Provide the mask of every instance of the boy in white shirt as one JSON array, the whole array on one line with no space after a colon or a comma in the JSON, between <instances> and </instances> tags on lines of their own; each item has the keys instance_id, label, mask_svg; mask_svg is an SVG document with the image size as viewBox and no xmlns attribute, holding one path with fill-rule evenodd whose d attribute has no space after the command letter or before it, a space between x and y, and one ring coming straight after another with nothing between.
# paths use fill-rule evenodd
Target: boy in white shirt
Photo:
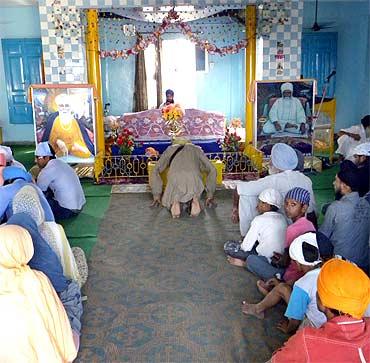
<instances>
[{"instance_id":1,"label":"boy in white shirt","mask_svg":"<svg viewBox=\"0 0 370 363\"><path fill-rule=\"evenodd\" d=\"M269 188L260 193L258 200L257 210L259 215L254 218L248 231L242 243L235 241L229 241L224 244L224 251L228 256L228 260L231 264L242 267L248 267L247 259L251 254L256 255L263 256L270 262L274 252L280 251L284 251L284 243L287 225L287 221L284 215L278 212L283 202L283 198L280 192L274 189Z\"/></svg>"}]
</instances>

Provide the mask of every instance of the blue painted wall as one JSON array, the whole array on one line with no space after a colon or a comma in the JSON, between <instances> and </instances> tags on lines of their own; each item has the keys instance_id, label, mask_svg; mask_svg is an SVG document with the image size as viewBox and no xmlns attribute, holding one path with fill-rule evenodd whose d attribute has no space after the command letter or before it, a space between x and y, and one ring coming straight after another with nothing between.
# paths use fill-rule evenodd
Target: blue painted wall
<instances>
[{"instance_id":1,"label":"blue painted wall","mask_svg":"<svg viewBox=\"0 0 370 363\"><path fill-rule=\"evenodd\" d=\"M358 123L364 114L370 114L369 77L369 36L370 32L369 23L369 1L333 1L329 2L319 1L318 23L327 22L334 22L334 27L323 31L338 32L338 37L337 52L338 56L337 63L336 85L337 113L336 131L342 128ZM304 2L304 27L308 27L312 26L314 17L314 2Z\"/></svg>"},{"instance_id":2,"label":"blue painted wall","mask_svg":"<svg viewBox=\"0 0 370 363\"><path fill-rule=\"evenodd\" d=\"M225 115L228 120L235 117L240 117L244 122L245 114L244 108L245 90L244 63L244 50L238 54L225 56L209 56L209 63L213 63L208 72L197 72L196 84L197 94L197 108L209 111L216 111ZM125 60L120 59L114 60L109 58L102 60L103 102L111 105L110 113L114 115L120 115L126 112L132 112L133 105L134 75L135 58L132 56ZM242 27L237 24L230 25L228 20L219 18L212 20L195 21L190 23L193 31L199 32L200 36L213 42L219 47L235 43L244 38L245 34L241 31ZM100 38L101 48L106 50L117 49L125 49L134 45L136 37L124 37L121 28L122 22L106 19L101 21L100 32ZM138 31L144 34L150 32L158 26L140 22L130 21L136 25ZM182 37L182 34L171 32L164 34L163 39ZM128 24L130 20L123 23Z\"/></svg>"},{"instance_id":3,"label":"blue painted wall","mask_svg":"<svg viewBox=\"0 0 370 363\"><path fill-rule=\"evenodd\" d=\"M6 7L0 9L0 39L13 38L36 38L40 37L40 24L38 7L28 6L30 7ZM34 130L33 125L17 125L9 124L9 115L4 70L3 55L0 41L0 124L3 129L3 138L5 142L34 141Z\"/></svg>"}]
</instances>

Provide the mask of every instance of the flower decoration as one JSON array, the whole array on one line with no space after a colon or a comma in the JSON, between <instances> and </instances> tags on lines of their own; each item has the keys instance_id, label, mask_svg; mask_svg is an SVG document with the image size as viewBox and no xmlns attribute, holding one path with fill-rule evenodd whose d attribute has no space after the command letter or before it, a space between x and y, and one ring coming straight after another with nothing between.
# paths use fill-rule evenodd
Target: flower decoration
<instances>
[{"instance_id":1,"label":"flower decoration","mask_svg":"<svg viewBox=\"0 0 370 363\"><path fill-rule=\"evenodd\" d=\"M291 8L291 0L280 0L277 2L273 2L266 0L260 0L257 2L258 6L258 22L257 31L258 35L264 38L269 38L271 32L274 26L279 25L277 24L283 25L289 22L289 11Z\"/></svg>"},{"instance_id":2,"label":"flower decoration","mask_svg":"<svg viewBox=\"0 0 370 363\"><path fill-rule=\"evenodd\" d=\"M120 151L120 154L125 155L131 155L135 147L135 140L132 132L126 128L124 128L121 133L119 133L117 137L116 142L119 147Z\"/></svg>"},{"instance_id":3,"label":"flower decoration","mask_svg":"<svg viewBox=\"0 0 370 363\"><path fill-rule=\"evenodd\" d=\"M236 152L240 150L239 141L240 143L241 139L235 132L231 133L229 128L227 128L226 131L223 141L219 141L222 151L227 152Z\"/></svg>"},{"instance_id":4,"label":"flower decoration","mask_svg":"<svg viewBox=\"0 0 370 363\"><path fill-rule=\"evenodd\" d=\"M216 54L223 56L230 54L236 54L242 49L246 48L248 41L246 40L242 40L235 44L222 47L218 47L207 40L200 39L197 34L192 31L191 27L180 19L178 13L172 8L164 18L160 26L145 38L143 38L136 44L132 48L121 50L114 49L109 51L101 50L99 54L101 58L110 57L114 59L121 58L127 59L131 55L135 55L144 50L151 44L155 44L162 34L166 32L170 28L177 28L191 41L204 50L206 50L210 54Z\"/></svg>"},{"instance_id":5,"label":"flower decoration","mask_svg":"<svg viewBox=\"0 0 370 363\"><path fill-rule=\"evenodd\" d=\"M175 136L179 135L183 131L182 126L182 122L181 122L184 115L184 113L179 104L172 104L165 106L162 110L162 116L165 121L166 121L165 124L169 130L169 135L171 136Z\"/></svg>"}]
</instances>

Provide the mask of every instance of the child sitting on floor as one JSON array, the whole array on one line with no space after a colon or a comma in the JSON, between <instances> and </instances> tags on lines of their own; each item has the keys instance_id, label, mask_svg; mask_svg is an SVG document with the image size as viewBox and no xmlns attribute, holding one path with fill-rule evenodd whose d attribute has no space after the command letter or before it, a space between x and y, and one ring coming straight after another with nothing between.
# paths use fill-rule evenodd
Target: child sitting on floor
<instances>
[{"instance_id":1,"label":"child sitting on floor","mask_svg":"<svg viewBox=\"0 0 370 363\"><path fill-rule=\"evenodd\" d=\"M286 218L278 211L282 204L283 199L281 193L274 189L266 189L259 195L258 200L257 210L260 215L256 216L253 220L250 228L242 243L235 241L229 241L225 243L224 250L228 257L228 262L234 265L248 268L249 263L248 260L251 255L257 255L268 264L271 261L274 251L283 252L284 248L283 242L287 226Z\"/></svg>"},{"instance_id":2,"label":"child sitting on floor","mask_svg":"<svg viewBox=\"0 0 370 363\"><path fill-rule=\"evenodd\" d=\"M289 259L289 247L295 238L305 233L315 231L314 225L305 217L310 200L310 194L307 190L297 187L292 189L286 194L285 201L285 215L293 222L286 230L285 243L284 247L285 249L283 254L275 253L271 260L271 264L261 260L258 256L251 256L249 263L249 270L267 281L266 283L261 280L257 281L257 286L262 293L266 293L279 283L281 279L291 285L303 275L298 269L297 265Z\"/></svg>"},{"instance_id":3,"label":"child sitting on floor","mask_svg":"<svg viewBox=\"0 0 370 363\"><path fill-rule=\"evenodd\" d=\"M253 315L261 319L264 317L264 311L276 305L280 300L284 300L288 305L285 314L287 320L283 320L277 327L285 333L290 333L295 332L304 319L306 325L310 325L315 327L319 327L327 321L325 315L318 310L316 300L317 280L320 270L320 263L321 263L318 244L316 238L316 233L309 232L300 236L293 241L289 248L290 257L297 267L297 269L303 276L294 284L293 288L288 284L283 282L274 287L272 291L268 292L263 300L257 304L248 304L243 302L242 313L249 315Z\"/></svg>"}]
</instances>

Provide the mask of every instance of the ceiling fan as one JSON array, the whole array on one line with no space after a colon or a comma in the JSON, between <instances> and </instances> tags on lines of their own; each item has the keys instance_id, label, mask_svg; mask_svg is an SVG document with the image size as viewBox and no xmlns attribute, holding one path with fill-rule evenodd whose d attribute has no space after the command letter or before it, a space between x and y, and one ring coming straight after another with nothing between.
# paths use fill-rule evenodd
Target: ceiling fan
<instances>
[{"instance_id":1,"label":"ceiling fan","mask_svg":"<svg viewBox=\"0 0 370 363\"><path fill-rule=\"evenodd\" d=\"M314 24L309 28L305 28L308 29L312 29L310 30L317 32L315 31L320 31L320 30L328 28L332 28L333 26L333 22L323 23L322 23L319 25L317 21L318 11L318 0L316 0L315 3L315 15Z\"/></svg>"}]
</instances>

